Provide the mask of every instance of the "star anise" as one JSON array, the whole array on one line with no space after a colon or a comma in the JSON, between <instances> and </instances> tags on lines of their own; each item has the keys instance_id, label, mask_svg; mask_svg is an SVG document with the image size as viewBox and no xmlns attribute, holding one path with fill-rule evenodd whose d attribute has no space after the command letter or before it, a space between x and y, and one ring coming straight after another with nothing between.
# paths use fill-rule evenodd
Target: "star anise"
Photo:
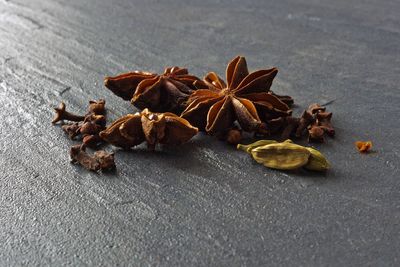
<instances>
[{"instance_id":1,"label":"star anise","mask_svg":"<svg viewBox=\"0 0 400 267\"><path fill-rule=\"evenodd\" d=\"M179 113L184 109L188 97L196 88L193 84L194 82L200 80L195 76L189 74L187 69L178 67L170 67L165 69L164 73L160 75L147 72L138 72L138 71L122 74L115 77L106 77L104 81L105 86L111 90L112 92L126 100L131 100L131 103L140 109L148 108L155 112L164 112L169 111Z\"/></svg>"},{"instance_id":2,"label":"star anise","mask_svg":"<svg viewBox=\"0 0 400 267\"><path fill-rule=\"evenodd\" d=\"M198 130L197 128L192 126L188 121L172 113L155 113L151 112L147 109L144 109L141 113L131 114L122 117L114 122L106 129L100 133L100 137L107 142L113 145L127 149L140 144L145 141L147 141L148 147L154 150L157 143L178 145L188 141L190 139L197 134Z\"/></svg>"},{"instance_id":3,"label":"star anise","mask_svg":"<svg viewBox=\"0 0 400 267\"><path fill-rule=\"evenodd\" d=\"M243 130L256 132L264 125L263 122L269 119L290 115L291 111L287 105L269 91L273 80L279 70L275 68L255 71L249 74L245 58L238 56L229 63L226 70L227 85L216 73L211 72L206 75L203 81L194 82L199 89L192 94L188 100L188 105L182 114L182 117L188 120L195 126L212 134L227 131L236 120Z\"/></svg>"}]
</instances>

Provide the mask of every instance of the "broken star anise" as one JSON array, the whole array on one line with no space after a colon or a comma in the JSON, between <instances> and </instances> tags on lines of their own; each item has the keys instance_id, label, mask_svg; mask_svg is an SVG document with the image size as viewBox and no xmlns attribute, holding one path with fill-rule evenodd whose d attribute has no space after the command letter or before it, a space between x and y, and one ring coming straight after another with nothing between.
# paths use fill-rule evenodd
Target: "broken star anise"
<instances>
[{"instance_id":1,"label":"broken star anise","mask_svg":"<svg viewBox=\"0 0 400 267\"><path fill-rule=\"evenodd\" d=\"M188 107L182 112L182 117L188 120L194 125L211 134L223 132L232 127L233 123L237 121L243 130L257 132L266 120L278 117L290 115L291 111L287 105L269 91L273 80L278 71L276 68L266 69L256 71L249 74L246 61L244 57L238 56L229 63L226 70L227 85L215 72L210 72L205 76L204 81L194 83L199 89L192 94L188 100Z\"/></svg>"},{"instance_id":2,"label":"broken star anise","mask_svg":"<svg viewBox=\"0 0 400 267\"><path fill-rule=\"evenodd\" d=\"M148 148L154 150L157 143L178 145L188 141L190 139L197 134L198 130L197 128L192 126L188 121L172 113L155 113L151 112L147 109L144 109L141 113L131 114L122 117L114 122L106 129L100 133L100 137L107 142L113 145L127 149L135 146L147 140Z\"/></svg>"},{"instance_id":3,"label":"broken star anise","mask_svg":"<svg viewBox=\"0 0 400 267\"><path fill-rule=\"evenodd\" d=\"M164 112L169 111L179 113L184 109L188 97L196 88L193 84L194 82L199 80L196 76L189 74L187 69L178 67L167 67L163 74L159 75L147 72L139 72L137 71L123 74L113 77L106 77L104 81L105 86L115 94L121 97L125 100L131 100L131 103L140 109L148 108L155 112Z\"/></svg>"}]
</instances>

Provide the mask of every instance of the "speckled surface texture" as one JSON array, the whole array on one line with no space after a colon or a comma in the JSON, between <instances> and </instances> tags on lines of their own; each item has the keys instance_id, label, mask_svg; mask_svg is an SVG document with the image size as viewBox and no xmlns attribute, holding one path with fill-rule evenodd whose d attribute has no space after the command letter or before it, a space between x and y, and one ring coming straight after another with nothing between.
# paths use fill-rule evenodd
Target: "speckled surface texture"
<instances>
[{"instance_id":1,"label":"speckled surface texture","mask_svg":"<svg viewBox=\"0 0 400 267\"><path fill-rule=\"evenodd\" d=\"M77 266L81 265L106 266L399 266L400 172L399 118L400 110L400 2L396 0L340 1L295 0L269 1L212 1L46 0L0 0L0 216L0 266ZM69 163L68 149L71 144L60 128L51 126L52 108L63 99L71 110L84 113L88 99L106 98L110 120L132 111L132 107L105 89L102 84L102 77L136 69L160 72L168 65L185 66L199 77L211 70L223 74L228 61L238 54L246 56L250 70L276 65L280 71L272 87L277 93L292 95L296 100L295 114L299 114L309 103L335 101L327 107L334 115L337 137L318 147L331 161L333 168L325 175L273 171L256 164L245 154L215 139L200 135L187 144L177 148L164 148L156 153L148 152L142 147L130 153L117 151L117 174L97 175ZM355 150L353 141L370 139L375 143L374 153L362 155Z\"/></svg>"}]
</instances>

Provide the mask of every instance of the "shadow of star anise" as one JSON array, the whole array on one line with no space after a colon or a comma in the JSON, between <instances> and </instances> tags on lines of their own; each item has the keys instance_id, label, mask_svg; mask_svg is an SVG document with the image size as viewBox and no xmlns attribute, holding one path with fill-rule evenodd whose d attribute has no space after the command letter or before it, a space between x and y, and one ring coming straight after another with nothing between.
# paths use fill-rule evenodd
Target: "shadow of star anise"
<instances>
[{"instance_id":1,"label":"shadow of star anise","mask_svg":"<svg viewBox=\"0 0 400 267\"><path fill-rule=\"evenodd\" d=\"M169 111L179 114L185 107L186 102L189 96L196 88L193 83L200 80L195 76L189 74L187 69L178 67L170 67L165 69L164 73L160 75L147 72L141 72L137 71L123 74L113 77L106 77L104 81L105 86L118 96L119 96L125 100L130 100L133 105L140 109L148 108L155 112L164 112Z\"/></svg>"},{"instance_id":2,"label":"shadow of star anise","mask_svg":"<svg viewBox=\"0 0 400 267\"><path fill-rule=\"evenodd\" d=\"M290 115L291 111L287 105L269 91L273 81L278 71L276 68L255 71L249 74L245 58L238 56L229 63L226 70L227 85L216 73L211 72L206 75L203 81L198 81L194 83L199 89L192 94L188 100L188 105L181 115L195 126L212 134L223 132L228 130L236 120L243 130L251 132L259 131L260 127L265 127L263 121L273 118Z\"/></svg>"}]
</instances>

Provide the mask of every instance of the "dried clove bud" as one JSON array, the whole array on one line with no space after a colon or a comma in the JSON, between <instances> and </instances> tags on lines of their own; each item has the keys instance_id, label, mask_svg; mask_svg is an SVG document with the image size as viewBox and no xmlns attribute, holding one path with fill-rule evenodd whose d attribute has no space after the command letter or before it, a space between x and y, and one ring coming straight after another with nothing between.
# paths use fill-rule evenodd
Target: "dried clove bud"
<instances>
[{"instance_id":1,"label":"dried clove bud","mask_svg":"<svg viewBox=\"0 0 400 267\"><path fill-rule=\"evenodd\" d=\"M87 169L93 171L106 170L115 169L114 155L113 153L109 153L105 151L101 150L95 152L93 156L89 155L86 151L86 147L83 143L82 145L75 145L71 147L70 152L71 162L79 164Z\"/></svg>"},{"instance_id":2,"label":"dried clove bud","mask_svg":"<svg viewBox=\"0 0 400 267\"><path fill-rule=\"evenodd\" d=\"M237 144L241 141L242 137L242 132L238 128L234 128L229 130L226 136L226 141L230 144L236 145Z\"/></svg>"},{"instance_id":3,"label":"dried clove bud","mask_svg":"<svg viewBox=\"0 0 400 267\"><path fill-rule=\"evenodd\" d=\"M103 150L99 150L94 153L94 157L98 162L100 166L100 169L104 171L105 170L112 170L116 168L116 167L114 159L114 153L109 153Z\"/></svg>"},{"instance_id":4,"label":"dried clove bud","mask_svg":"<svg viewBox=\"0 0 400 267\"><path fill-rule=\"evenodd\" d=\"M84 116L80 116L66 111L66 106L64 102L61 102L59 106L59 107L53 109L57 112L56 113L52 121L53 124L63 120L74 121L82 121L86 118Z\"/></svg>"},{"instance_id":5,"label":"dried clove bud","mask_svg":"<svg viewBox=\"0 0 400 267\"><path fill-rule=\"evenodd\" d=\"M102 129L102 127L90 121L86 122L85 121L79 129L80 134L85 135L91 135L98 134Z\"/></svg>"},{"instance_id":6,"label":"dried clove bud","mask_svg":"<svg viewBox=\"0 0 400 267\"><path fill-rule=\"evenodd\" d=\"M103 115L101 115L89 114L85 116L85 118L84 122L91 122L103 128L105 128L106 124L106 117Z\"/></svg>"},{"instance_id":7,"label":"dried clove bud","mask_svg":"<svg viewBox=\"0 0 400 267\"><path fill-rule=\"evenodd\" d=\"M368 153L372 147L372 142L370 141L358 141L354 143L356 144L355 145L359 152L362 153Z\"/></svg>"},{"instance_id":8,"label":"dried clove bud","mask_svg":"<svg viewBox=\"0 0 400 267\"><path fill-rule=\"evenodd\" d=\"M73 122L75 123L70 123L62 125L62 129L68 134L69 138L73 140L79 133L79 130L81 126L81 122Z\"/></svg>"},{"instance_id":9,"label":"dried clove bud","mask_svg":"<svg viewBox=\"0 0 400 267\"><path fill-rule=\"evenodd\" d=\"M103 141L98 134L94 134L96 135L85 135L82 140L83 144L87 146L88 147L93 148L97 148L101 143L102 145Z\"/></svg>"},{"instance_id":10,"label":"dried clove bud","mask_svg":"<svg viewBox=\"0 0 400 267\"><path fill-rule=\"evenodd\" d=\"M326 109L327 108L323 107L320 105L316 103L309 105L308 110L307 108L307 112L311 114L315 114L320 112L324 112Z\"/></svg>"},{"instance_id":11,"label":"dried clove bud","mask_svg":"<svg viewBox=\"0 0 400 267\"><path fill-rule=\"evenodd\" d=\"M98 101L92 100L89 101L89 106L88 111L89 109L89 114L102 115L103 115L106 113L105 104L105 100L103 99L99 99Z\"/></svg>"},{"instance_id":12,"label":"dried clove bud","mask_svg":"<svg viewBox=\"0 0 400 267\"><path fill-rule=\"evenodd\" d=\"M302 136L304 132L310 124L311 125L315 120L315 116L314 118L313 113L308 110L307 110L305 111L304 111L300 119L299 124L296 130L296 137L298 137L298 138Z\"/></svg>"},{"instance_id":13,"label":"dried clove bud","mask_svg":"<svg viewBox=\"0 0 400 267\"><path fill-rule=\"evenodd\" d=\"M86 147L83 145L75 145L71 147L70 152L71 162L73 163L77 163L89 170L94 171L96 171L100 170L100 164L97 160L97 159L89 155L86 151Z\"/></svg>"},{"instance_id":14,"label":"dried clove bud","mask_svg":"<svg viewBox=\"0 0 400 267\"><path fill-rule=\"evenodd\" d=\"M335 134L335 130L332 125L331 123L332 113L330 112L319 112L317 115L317 124L331 137L333 137Z\"/></svg>"},{"instance_id":15,"label":"dried clove bud","mask_svg":"<svg viewBox=\"0 0 400 267\"><path fill-rule=\"evenodd\" d=\"M308 130L309 134L309 142L318 142L323 143L324 141L324 131L320 126L316 125L312 125Z\"/></svg>"}]
</instances>

